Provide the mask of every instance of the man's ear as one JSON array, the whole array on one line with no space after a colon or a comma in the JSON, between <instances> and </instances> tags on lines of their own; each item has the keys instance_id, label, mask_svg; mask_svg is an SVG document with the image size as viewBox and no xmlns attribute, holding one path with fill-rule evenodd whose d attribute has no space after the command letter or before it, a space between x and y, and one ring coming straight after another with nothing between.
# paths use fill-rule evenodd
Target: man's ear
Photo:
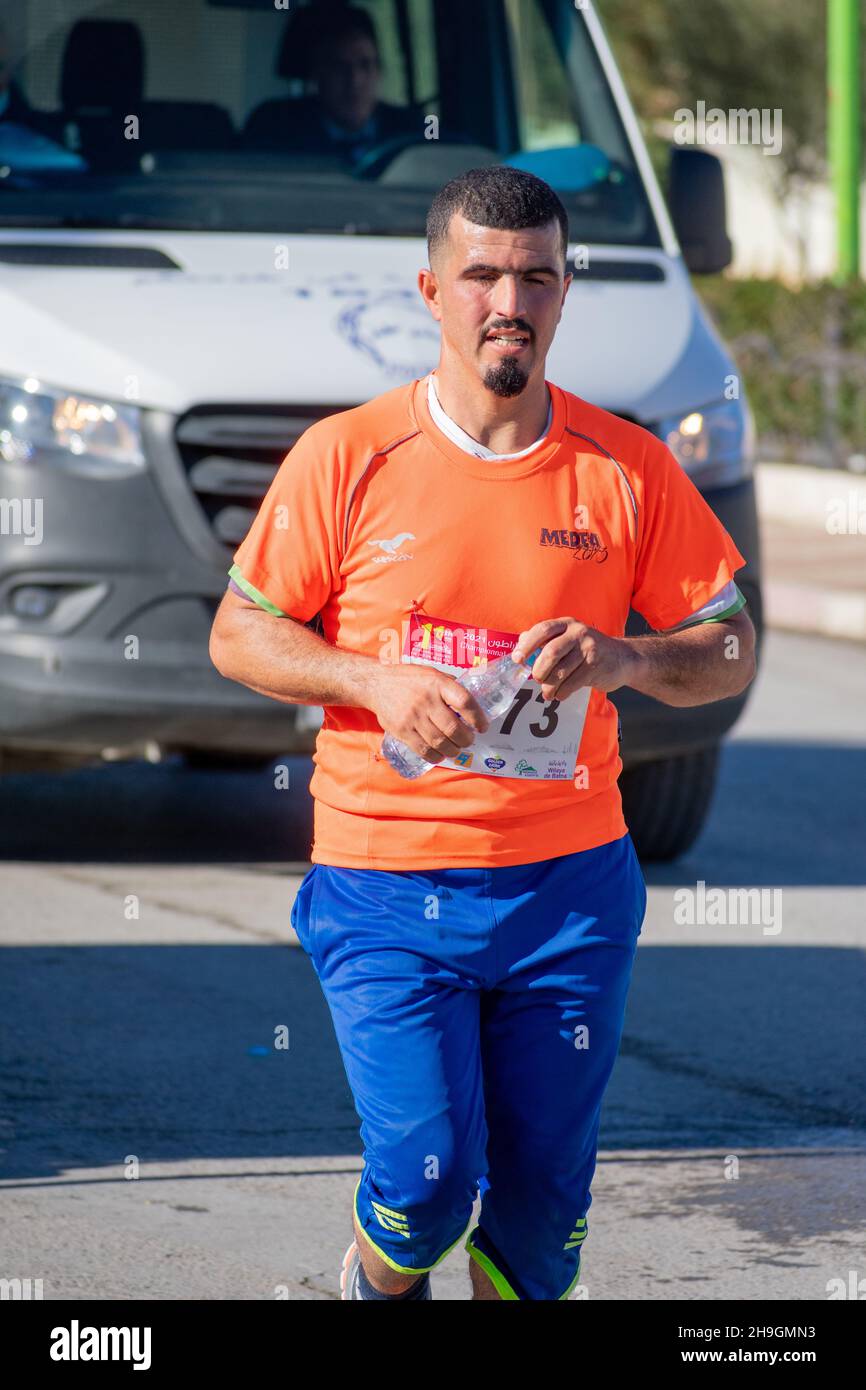
<instances>
[{"instance_id":1,"label":"man's ear","mask_svg":"<svg viewBox=\"0 0 866 1390\"><path fill-rule=\"evenodd\" d=\"M561 317L563 310L566 296L571 283L573 279L573 273L567 273L564 277L563 290L559 313L557 320L557 324L561 321Z\"/></svg>"},{"instance_id":2,"label":"man's ear","mask_svg":"<svg viewBox=\"0 0 866 1390\"><path fill-rule=\"evenodd\" d=\"M425 305L435 320L441 321L441 309L437 274L432 269L424 268L418 272L418 288Z\"/></svg>"}]
</instances>

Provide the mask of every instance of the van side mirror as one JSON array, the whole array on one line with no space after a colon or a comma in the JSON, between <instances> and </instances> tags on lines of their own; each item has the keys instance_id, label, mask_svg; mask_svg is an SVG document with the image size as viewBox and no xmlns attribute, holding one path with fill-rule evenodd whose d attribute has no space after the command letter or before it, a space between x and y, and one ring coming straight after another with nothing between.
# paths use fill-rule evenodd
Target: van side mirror
<instances>
[{"instance_id":1,"label":"van side mirror","mask_svg":"<svg viewBox=\"0 0 866 1390\"><path fill-rule=\"evenodd\" d=\"M716 156L704 150L673 145L670 158L668 200L673 224L689 271L698 274L714 274L731 264L733 249L727 233L726 198L722 165Z\"/></svg>"}]
</instances>

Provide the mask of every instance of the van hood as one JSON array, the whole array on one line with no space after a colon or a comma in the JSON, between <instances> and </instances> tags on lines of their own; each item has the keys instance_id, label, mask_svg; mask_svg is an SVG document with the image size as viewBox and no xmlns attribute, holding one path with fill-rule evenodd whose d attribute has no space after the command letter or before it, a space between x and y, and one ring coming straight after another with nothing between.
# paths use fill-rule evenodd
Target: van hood
<instances>
[{"instance_id":1,"label":"van hood","mask_svg":"<svg viewBox=\"0 0 866 1390\"><path fill-rule=\"evenodd\" d=\"M51 258L51 247L77 248L86 263L108 247L138 248L165 256L179 268L157 269L6 263L0 280L0 375L38 378L46 384L177 413L201 403L357 404L428 371L438 360L439 330L421 302L416 286L418 268L427 262L422 240L369 237L292 236L279 245L273 236L209 233L0 232L0 256L4 243L27 244L27 255ZM588 272L576 270L548 361L547 378L597 405L646 421L721 398L731 363L700 309L681 261L664 254L617 247L589 249ZM634 279L641 266L662 268L663 279Z\"/></svg>"}]
</instances>

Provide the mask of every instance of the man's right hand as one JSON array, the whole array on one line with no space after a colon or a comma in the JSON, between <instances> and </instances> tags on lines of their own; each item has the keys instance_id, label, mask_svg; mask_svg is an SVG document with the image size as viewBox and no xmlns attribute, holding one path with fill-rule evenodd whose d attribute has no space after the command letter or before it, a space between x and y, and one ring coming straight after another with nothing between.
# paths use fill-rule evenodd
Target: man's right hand
<instances>
[{"instance_id":1,"label":"man's right hand","mask_svg":"<svg viewBox=\"0 0 866 1390\"><path fill-rule=\"evenodd\" d=\"M485 732L489 727L489 720L474 697L451 675L430 667L412 664L381 666L373 677L370 707L385 732L390 733L430 763L437 763L448 757L452 758L474 741L476 732Z\"/></svg>"}]
</instances>

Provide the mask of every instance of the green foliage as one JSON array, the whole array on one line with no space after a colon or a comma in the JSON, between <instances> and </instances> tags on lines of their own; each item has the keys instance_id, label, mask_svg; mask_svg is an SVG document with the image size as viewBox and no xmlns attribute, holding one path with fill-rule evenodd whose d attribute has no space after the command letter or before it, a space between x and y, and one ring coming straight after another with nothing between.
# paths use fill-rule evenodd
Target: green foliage
<instances>
[{"instance_id":1,"label":"green foliage","mask_svg":"<svg viewBox=\"0 0 866 1390\"><path fill-rule=\"evenodd\" d=\"M773 172L782 175L775 192L783 198L795 177L816 180L826 178L826 3L816 0L653 0L595 0L642 126L659 180L666 187L669 146L656 127L673 122L678 109L695 110L699 99L709 108L782 110L783 145ZM736 280L726 276L695 279L696 289L732 350L745 382L765 456L842 460L851 452L866 453L866 284L842 291L830 283L810 284L796 291L774 280ZM862 64L865 151L866 147L866 63Z\"/></svg>"},{"instance_id":2,"label":"green foliage","mask_svg":"<svg viewBox=\"0 0 866 1390\"><path fill-rule=\"evenodd\" d=\"M828 281L793 290L779 281L717 277L695 277L694 287L731 350L743 377L765 456L819 459L825 462L841 462L852 452L866 453L866 284L860 283L841 290Z\"/></svg>"},{"instance_id":3,"label":"green foliage","mask_svg":"<svg viewBox=\"0 0 866 1390\"><path fill-rule=\"evenodd\" d=\"M717 0L711 4L696 0L596 0L635 107L647 131L658 120L672 121L677 108L693 109L702 98L709 107L782 110L783 143L778 162L787 181L796 175L821 178L826 168L826 6L818 0ZM864 95L866 99L866 67L864 63Z\"/></svg>"}]
</instances>

